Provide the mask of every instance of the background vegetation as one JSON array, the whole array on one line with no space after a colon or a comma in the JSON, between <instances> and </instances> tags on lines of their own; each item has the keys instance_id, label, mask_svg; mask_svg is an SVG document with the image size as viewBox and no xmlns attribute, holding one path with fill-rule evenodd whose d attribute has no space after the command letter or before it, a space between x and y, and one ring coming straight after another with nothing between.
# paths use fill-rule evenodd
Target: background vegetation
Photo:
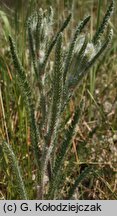
<instances>
[{"instance_id":1,"label":"background vegetation","mask_svg":"<svg viewBox=\"0 0 117 216\"><path fill-rule=\"evenodd\" d=\"M87 177L80 185L75 192L74 197L76 199L117 199L117 20L116 13L117 15L116 7L114 14L110 22L110 26L114 29L114 36L113 41L107 53L101 57L100 61L94 66L79 88L71 102L66 115L74 112L75 107L82 98L85 105L76 134L72 141L73 146L66 161L67 165L68 160L73 158L74 156L75 160L73 167L74 171L74 176L67 175L64 186L61 192L65 198L68 190L74 182L74 177L89 164L93 164L96 170L100 168L100 173ZM89 26L91 37L96 29L97 29L102 18L110 1L108 0L86 0L82 1L78 0L24 0L11 1L5 0L0 1L0 136L12 145L21 167L28 193L32 199L35 197L35 167L33 163L33 157L30 145L30 131L25 108L16 80L16 76L9 50L8 35L12 34L16 41L18 52L23 65L29 72L31 70L32 66L28 64L29 59L28 55L27 44L26 23L27 17L35 10L38 8L48 9L50 5L54 8L55 14L55 18L54 23L56 31L69 12L73 12L73 17L69 29L65 31L65 43L67 44L69 38L73 31L76 24L87 14L91 14L91 20ZM15 180L9 167L7 159L2 153L0 148L0 199L18 199L15 188ZM36 85L31 87L35 89L35 99L38 100L37 87ZM40 112L35 113L37 119L40 119ZM33 77L29 77L32 82L33 85ZM75 168L75 164L78 164L78 169Z\"/></svg>"}]
</instances>

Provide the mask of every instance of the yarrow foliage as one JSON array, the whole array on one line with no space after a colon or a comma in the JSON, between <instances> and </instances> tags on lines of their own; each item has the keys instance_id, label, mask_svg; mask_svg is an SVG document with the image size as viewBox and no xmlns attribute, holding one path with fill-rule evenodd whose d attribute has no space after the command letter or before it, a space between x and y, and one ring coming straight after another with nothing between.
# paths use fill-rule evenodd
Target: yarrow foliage
<instances>
[{"instance_id":1,"label":"yarrow foliage","mask_svg":"<svg viewBox=\"0 0 117 216\"><path fill-rule=\"evenodd\" d=\"M99 58L105 51L112 40L113 33L112 29L108 30L106 35L104 34L109 22L110 17L113 11L113 1L111 2L99 28L91 41L88 34L84 34L83 30L90 20L90 16L85 17L77 26L70 40L69 45L65 47L64 42L64 30L70 22L72 16L70 13L63 23L58 32L54 35L54 15L52 7L47 11L40 9L32 14L27 21L27 27L30 57L33 67L34 74L39 91L39 99L38 110L36 110L34 99L35 94L32 95L31 84L27 78L25 69L22 66L18 56L15 44L11 36L9 38L10 50L17 76L17 82L21 91L21 93L24 99L29 119L29 124L31 132L31 141L34 152L35 163L37 168L38 182L39 191L38 192L37 197L41 199L57 199L59 195L64 182L64 172L69 173L69 170L71 170L72 164L64 171L63 166L64 168L65 157L70 149L73 136L74 136L76 127L80 118L82 109L82 101L76 109L74 116L71 114L71 123L67 128L62 116L67 107L68 104L83 77L86 75L90 68ZM71 198L76 188L86 175L92 172L92 168L89 167L81 173L68 193L68 199ZM16 170L20 192L22 199L27 197L22 179L19 173L18 163L14 162L14 170ZM8 158L12 163L13 167L13 160L17 160L10 148L10 147L3 142L3 149L5 153L8 153ZM41 115L39 123L35 117L35 111L39 111ZM59 138L62 131L64 133L62 142ZM47 176L48 181L44 181Z\"/></svg>"}]
</instances>

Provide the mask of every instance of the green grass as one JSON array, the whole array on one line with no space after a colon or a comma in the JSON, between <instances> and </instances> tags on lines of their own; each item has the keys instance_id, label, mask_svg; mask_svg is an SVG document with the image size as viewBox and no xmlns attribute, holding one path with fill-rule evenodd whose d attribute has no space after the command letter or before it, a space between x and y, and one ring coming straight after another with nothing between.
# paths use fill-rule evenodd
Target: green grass
<instances>
[{"instance_id":1,"label":"green grass","mask_svg":"<svg viewBox=\"0 0 117 216\"><path fill-rule=\"evenodd\" d=\"M117 112L117 94L116 85L117 71L116 73L117 63L116 57L117 49L116 10L115 11L110 23L114 30L114 37L111 45L106 55L102 56L99 62L90 70L90 74L85 78L75 93L63 117L64 119L69 118L71 113L73 114L79 102L83 99L84 105L79 124L72 140L71 147L67 155L65 163L63 167L63 174L65 169L67 170L63 179L61 177L61 185L64 181L61 191L61 198L68 198L72 192L70 189L74 184L74 180L79 181L78 175L87 168L88 164L92 166L98 171L93 176L89 175L79 185L75 192L75 198L80 199L117 199ZM89 23L90 35L91 38L98 27L105 13L109 1L96 0L74 1L67 0L61 1L51 1L47 0L39 1L27 1L25 8L23 1L15 1L15 4L12 3L11 7L1 4L0 11L0 15L1 19L0 24L0 39L1 43L0 48L0 137L5 140L12 146L19 163L28 195L30 199L35 199L37 195L36 192L36 187L38 180L36 176L36 167L33 161L33 157L30 136L30 129L28 123L27 111L17 83L16 71L14 69L9 49L8 34L12 34L16 42L17 47L21 62L27 72L27 75L34 90L33 96L37 104L38 94L36 79L30 72L32 71L32 67L31 58L29 60L27 46L28 46L26 28L26 22L27 18L37 6L46 9L48 9L51 4L55 11L55 21L54 19L55 31L60 28L63 18L65 19L69 12L73 12L73 18L70 27L65 32L65 44L67 44L71 35L73 30L79 21L83 19L84 15L91 14L91 22ZM8 166L8 158L2 154L1 144L0 147L0 199L20 199L16 192L16 188L11 186L15 183L14 175L12 173L12 168ZM42 117L38 106L35 114L38 121ZM73 168L73 174L71 174L69 167L69 162L70 160ZM60 142L64 136L61 131ZM53 54L50 59L53 63Z\"/></svg>"}]
</instances>

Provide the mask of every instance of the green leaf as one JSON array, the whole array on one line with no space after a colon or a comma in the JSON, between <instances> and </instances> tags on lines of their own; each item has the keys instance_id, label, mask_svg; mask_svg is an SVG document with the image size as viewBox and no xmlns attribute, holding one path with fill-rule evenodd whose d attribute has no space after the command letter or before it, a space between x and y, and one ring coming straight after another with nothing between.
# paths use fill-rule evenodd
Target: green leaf
<instances>
[{"instance_id":1,"label":"green leaf","mask_svg":"<svg viewBox=\"0 0 117 216\"><path fill-rule=\"evenodd\" d=\"M64 30L67 26L71 19L71 13L70 13L62 25L60 29L57 33L55 37L54 37L50 43L50 44L47 51L43 62L41 68L41 73L44 73L44 70L48 59L52 50L55 45L60 34L60 33L64 31Z\"/></svg>"},{"instance_id":2,"label":"green leaf","mask_svg":"<svg viewBox=\"0 0 117 216\"><path fill-rule=\"evenodd\" d=\"M80 174L79 175L75 181L74 185L70 188L67 198L68 200L71 199L75 191L75 190L84 179L88 177L86 176L88 176L93 172L92 167L86 167L88 168L84 168L86 169Z\"/></svg>"},{"instance_id":3,"label":"green leaf","mask_svg":"<svg viewBox=\"0 0 117 216\"><path fill-rule=\"evenodd\" d=\"M93 38L92 41L95 45L99 40L104 32L109 22L109 20L114 10L114 1L112 0L109 6L105 15L101 24L96 32L96 33Z\"/></svg>"},{"instance_id":4,"label":"green leaf","mask_svg":"<svg viewBox=\"0 0 117 216\"><path fill-rule=\"evenodd\" d=\"M12 169L11 169L13 173L13 174L15 177L16 185L18 190L17 190L19 194L21 199L23 200L27 200L27 198L28 200L27 195L24 184L21 173L20 168L18 164L17 158L16 157L12 149L11 145L10 145L4 141L3 142L2 140L1 145L3 149L4 154L5 153L7 157L9 162Z\"/></svg>"},{"instance_id":5,"label":"green leaf","mask_svg":"<svg viewBox=\"0 0 117 216\"><path fill-rule=\"evenodd\" d=\"M52 180L50 184L49 192L48 192L50 199L52 199L54 195L54 191L56 191L59 186L59 185L61 181L61 176L62 178L61 174L62 170L61 170L65 161L66 153L67 155L69 148L70 150L71 145L71 141L73 137L75 130L77 123L78 125L78 120L79 120L82 108L77 108L79 109L76 109L73 119L70 126L69 127L65 132L64 138L65 137L61 145L60 146L59 152L56 156L55 162L52 172L53 176Z\"/></svg>"},{"instance_id":6,"label":"green leaf","mask_svg":"<svg viewBox=\"0 0 117 216\"><path fill-rule=\"evenodd\" d=\"M10 49L14 65L15 68L17 72L18 77L17 82L18 80L18 84L21 90L22 95L27 109L29 120L30 127L31 139L32 146L33 148L35 161L38 168L38 172L40 169L40 151L38 145L38 141L39 135L38 137L38 132L36 124L36 122L34 114L34 108L33 101L32 97L31 90L30 86L27 80L25 72L18 57L14 42L13 43L13 39L9 36Z\"/></svg>"},{"instance_id":7,"label":"green leaf","mask_svg":"<svg viewBox=\"0 0 117 216\"><path fill-rule=\"evenodd\" d=\"M72 57L73 57L74 49L76 45L76 41L79 35L83 29L90 19L90 16L87 16L84 20L80 22L80 23L77 27L73 36L73 39L72 39L69 47L68 54L66 58L65 66L64 70L64 74L63 78L64 84L65 82L66 76L71 63Z\"/></svg>"}]
</instances>

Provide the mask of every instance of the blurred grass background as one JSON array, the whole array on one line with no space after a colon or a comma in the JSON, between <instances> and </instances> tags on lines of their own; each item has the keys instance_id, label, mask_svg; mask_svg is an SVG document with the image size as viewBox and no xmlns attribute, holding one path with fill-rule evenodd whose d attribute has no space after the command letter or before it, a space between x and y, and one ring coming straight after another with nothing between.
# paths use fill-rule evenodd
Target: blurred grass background
<instances>
[{"instance_id":1,"label":"blurred grass background","mask_svg":"<svg viewBox=\"0 0 117 216\"><path fill-rule=\"evenodd\" d=\"M88 14L91 14L91 19L89 27L91 37L101 21L106 10L107 6L110 2L109 0L36 0L0 0L0 134L7 142L11 143L19 160L25 180L27 189L30 195L30 198L34 197L35 175L35 169L32 156L30 149L30 136L27 121L26 111L16 82L15 73L12 63L11 57L9 52L8 35L12 34L16 41L20 57L25 68L30 72L30 66L28 56L27 46L26 23L27 17L35 10L41 7L47 10L51 5L54 9L55 13L55 18L54 22L55 28L59 28L60 24L70 11L73 13L73 18L70 26L69 31L65 31L65 42L67 42L74 29L76 24ZM117 15L117 10L115 7L115 11L110 23L114 30L114 36L113 41L106 55L102 56L101 60L91 70L87 78L83 82L70 104L69 112L73 112L75 105L79 100L79 98L83 97L85 102L85 110L78 130L77 137L74 138L73 143L74 148L72 154L74 154L76 158L76 163L80 163L82 167L89 163L95 164L95 166L101 167L103 171L100 176L93 177L82 184L80 188L80 192L76 190L76 198L81 199L115 199L117 192ZM7 160L2 156L0 150L0 199L17 199L16 195L15 186L12 187L14 180L10 170L7 168ZM68 177L63 193L65 193L65 189L73 182ZM10 182L7 180L11 178Z\"/></svg>"}]
</instances>

